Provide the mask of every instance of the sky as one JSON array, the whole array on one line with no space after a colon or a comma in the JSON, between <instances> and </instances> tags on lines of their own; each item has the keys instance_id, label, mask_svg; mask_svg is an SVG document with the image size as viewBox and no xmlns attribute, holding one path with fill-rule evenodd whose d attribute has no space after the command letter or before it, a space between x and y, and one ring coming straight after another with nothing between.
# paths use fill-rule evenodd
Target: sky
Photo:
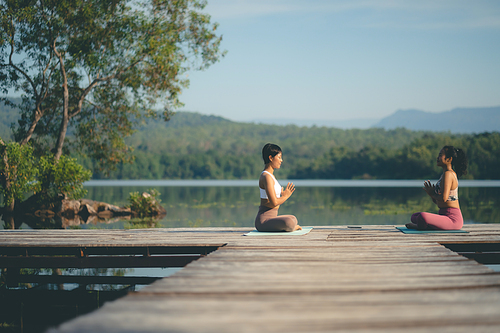
<instances>
[{"instance_id":1,"label":"sky","mask_svg":"<svg viewBox=\"0 0 500 333\"><path fill-rule=\"evenodd\" d=\"M282 119L290 119L323 123L339 121L364 121L383 118L401 109L417 109L429 112L443 112L459 107L487 107L500 105L500 1L470 0L345 0L209 0L205 10L220 25L217 31L223 36L222 47L228 53L223 59L205 71L189 72L190 86L180 97L185 106L180 109L210 115L217 115L236 121L260 121Z\"/></svg>"}]
</instances>

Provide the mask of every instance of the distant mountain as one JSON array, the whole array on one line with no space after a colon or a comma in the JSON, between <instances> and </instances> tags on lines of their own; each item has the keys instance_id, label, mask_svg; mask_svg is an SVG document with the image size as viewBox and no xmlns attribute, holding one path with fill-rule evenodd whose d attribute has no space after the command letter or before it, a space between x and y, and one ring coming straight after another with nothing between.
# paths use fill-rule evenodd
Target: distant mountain
<instances>
[{"instance_id":1,"label":"distant mountain","mask_svg":"<svg viewBox=\"0 0 500 333\"><path fill-rule=\"evenodd\" d=\"M394 129L399 127L403 127L412 130L436 131L440 132L449 131L452 133L471 133L494 132L500 131L500 106L495 107L481 108L457 108L449 111L438 113L432 113L419 110L399 110L393 114L383 119L373 126L386 129Z\"/></svg>"}]
</instances>

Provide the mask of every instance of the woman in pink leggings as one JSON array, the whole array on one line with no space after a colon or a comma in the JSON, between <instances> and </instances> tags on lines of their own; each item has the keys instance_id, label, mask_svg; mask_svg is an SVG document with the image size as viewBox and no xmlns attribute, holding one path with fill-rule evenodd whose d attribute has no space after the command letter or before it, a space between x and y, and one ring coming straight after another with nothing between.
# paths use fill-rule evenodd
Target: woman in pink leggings
<instances>
[{"instance_id":1,"label":"woman in pink leggings","mask_svg":"<svg viewBox=\"0 0 500 333\"><path fill-rule=\"evenodd\" d=\"M428 229L453 230L458 230L462 228L463 224L463 218L460 209L458 199L458 177L467 174L467 158L463 150L449 146L444 146L441 150L437 158L437 166L442 167L443 173L437 183L434 186L428 179L424 184L424 189L434 202L439 208L438 214L423 212L413 214L411 218L411 223L406 224L407 228L423 230Z\"/></svg>"},{"instance_id":2,"label":"woman in pink leggings","mask_svg":"<svg viewBox=\"0 0 500 333\"><path fill-rule=\"evenodd\" d=\"M264 171L261 174L259 180L260 195L261 201L258 213L255 220L255 228L259 231L286 231L288 232L302 229L298 224L297 218L292 215L282 215L278 216L278 207L282 204L293 194L295 188L293 183L288 183L284 190L274 176L274 170L279 169L282 163L282 152L280 147L274 144L268 143L262 148L262 155L265 165Z\"/></svg>"}]
</instances>

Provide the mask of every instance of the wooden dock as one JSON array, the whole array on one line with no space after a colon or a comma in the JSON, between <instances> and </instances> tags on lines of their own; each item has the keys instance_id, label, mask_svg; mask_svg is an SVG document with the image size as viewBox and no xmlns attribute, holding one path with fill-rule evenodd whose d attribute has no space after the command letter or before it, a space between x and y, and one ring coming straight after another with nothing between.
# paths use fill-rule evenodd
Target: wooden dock
<instances>
[{"instance_id":1,"label":"wooden dock","mask_svg":"<svg viewBox=\"0 0 500 333\"><path fill-rule=\"evenodd\" d=\"M305 236L243 236L250 228L143 229L139 230L50 230L0 231L0 247L93 246L216 246L217 250L192 262L172 276L159 280L137 292L133 292L116 301L107 303L100 309L63 324L52 332L346 332L500 332L500 274L447 248L441 244L484 244L494 248L500 243L500 224L464 225L467 234L404 234L392 226L363 226L359 230L345 226L317 227Z\"/></svg>"}]
</instances>

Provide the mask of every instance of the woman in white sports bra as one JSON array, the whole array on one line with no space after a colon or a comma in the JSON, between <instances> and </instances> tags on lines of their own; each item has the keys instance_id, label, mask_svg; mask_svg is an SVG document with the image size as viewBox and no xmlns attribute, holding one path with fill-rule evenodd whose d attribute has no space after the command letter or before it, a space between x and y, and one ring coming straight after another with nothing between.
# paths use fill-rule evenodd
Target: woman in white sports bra
<instances>
[{"instance_id":1,"label":"woman in white sports bra","mask_svg":"<svg viewBox=\"0 0 500 333\"><path fill-rule=\"evenodd\" d=\"M423 212L414 213L411 217L411 222L406 224L407 228L424 230L427 229L453 230L458 230L462 228L463 224L463 217L460 208L458 198L458 177L466 174L468 161L466 156L463 150L450 146L446 146L441 149L437 159L437 165L443 169L443 173L437 183L434 186L428 179L424 184L424 189L431 198L434 203L438 206L439 210L438 214Z\"/></svg>"},{"instance_id":2,"label":"woman in white sports bra","mask_svg":"<svg viewBox=\"0 0 500 333\"><path fill-rule=\"evenodd\" d=\"M293 183L288 183L286 188L282 188L274 176L274 170L280 168L282 161L282 151L280 147L274 144L268 143L262 148L262 155L265 165L264 171L261 174L259 180L260 195L261 201L258 213L255 220L255 228L259 231L286 231L288 232L302 229L298 224L297 218L292 215L282 215L278 216L278 207L282 204L293 194L295 188Z\"/></svg>"}]
</instances>

